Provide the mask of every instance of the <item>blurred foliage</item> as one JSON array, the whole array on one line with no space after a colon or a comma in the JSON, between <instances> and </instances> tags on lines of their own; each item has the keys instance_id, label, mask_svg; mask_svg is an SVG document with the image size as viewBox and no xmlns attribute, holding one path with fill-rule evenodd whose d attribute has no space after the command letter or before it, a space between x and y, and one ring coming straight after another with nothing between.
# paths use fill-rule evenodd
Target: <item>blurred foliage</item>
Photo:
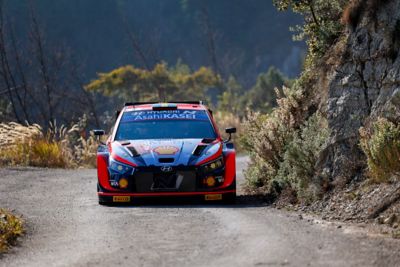
<instances>
[{"instance_id":1,"label":"blurred foliage","mask_svg":"<svg viewBox=\"0 0 400 267\"><path fill-rule=\"evenodd\" d=\"M230 112L236 114L241 117L245 116L248 109L256 112L267 113L271 112L273 108L277 106L276 97L276 90L280 90L284 86L289 86L292 82L275 67L270 67L266 73L259 74L255 85L248 89L244 89L242 85L238 83L236 79L232 76L230 76L224 87L225 89L219 98L218 106L219 110Z\"/></svg>"},{"instance_id":2,"label":"blurred foliage","mask_svg":"<svg viewBox=\"0 0 400 267\"><path fill-rule=\"evenodd\" d=\"M221 95L219 97L218 105L218 109L222 111L231 113L236 114L243 114L244 100L243 93L244 95L244 90L243 86L239 83L237 81L234 76L231 75L225 85L225 89Z\"/></svg>"},{"instance_id":3,"label":"blurred foliage","mask_svg":"<svg viewBox=\"0 0 400 267\"><path fill-rule=\"evenodd\" d=\"M162 101L204 99L208 99L208 91L213 87L219 87L221 84L221 78L210 69L205 67L201 67L196 71L192 72L188 66L178 62L176 66L169 68L166 63L159 63L151 70L136 68L130 65L118 68L108 73L102 73L98 74L98 79L90 82L85 88L89 91L93 91L101 93L106 96L116 96L125 101Z\"/></svg>"},{"instance_id":4,"label":"blurred foliage","mask_svg":"<svg viewBox=\"0 0 400 267\"><path fill-rule=\"evenodd\" d=\"M232 72L240 82L249 86L258 74L272 65L276 66L288 75L293 76L298 74L301 68L301 57L304 52L304 43L291 43L291 34L287 30L289 25L301 23L301 17L291 12L279 13L270 1L260 0L245 1L241 0L171 0L167 1L153 0L120 0L116 1L82 0L13 0L5 2L7 16L14 20L16 35L22 45L31 43L29 38L19 38L30 26L29 19L30 7L34 7L48 37L48 43L66 44L78 60L85 63L82 70L84 76L90 78L100 71L104 72L119 66L131 64L137 67L145 67L133 50L131 41L126 32L130 30L141 47L151 68L161 59L172 65L180 57L193 68L211 65L206 44L201 13L207 7L209 19L216 36L215 44L219 64L228 77Z\"/></svg>"},{"instance_id":5,"label":"blurred foliage","mask_svg":"<svg viewBox=\"0 0 400 267\"><path fill-rule=\"evenodd\" d=\"M383 118L379 118L369 127L364 127L360 129L360 135L361 139L360 141L361 147L367 157L368 169L372 180L376 182L385 182L390 180L395 175L400 176L400 126Z\"/></svg>"},{"instance_id":6,"label":"blurred foliage","mask_svg":"<svg viewBox=\"0 0 400 267\"><path fill-rule=\"evenodd\" d=\"M98 74L98 79L92 81L85 87L87 91L97 92L109 97L116 97L125 101L156 101L199 100L197 99L207 100L213 107L213 95L217 96L216 106L218 110L227 113L231 113L243 117L248 109L265 113L270 112L276 105L276 95L275 90L291 84L291 81L280 72L276 67L270 67L266 73L262 73L258 76L256 84L247 90L231 75L226 82L218 75L213 72L210 68L202 67L195 71L191 71L188 65L179 61L174 67L168 67L165 62L157 64L153 70L148 70L134 67L129 65L115 69L108 73L102 73Z\"/></svg>"},{"instance_id":7,"label":"blurred foliage","mask_svg":"<svg viewBox=\"0 0 400 267\"><path fill-rule=\"evenodd\" d=\"M306 40L308 50L306 62L306 66L313 67L314 61L319 58L321 58L342 33L344 26L341 22L342 13L349 1L347 0L333 0L329 1L323 0L273 0L274 5L281 11L292 10L293 12L301 14L304 18L304 24L293 27L292 30L298 33L294 36L294 40Z\"/></svg>"},{"instance_id":8,"label":"blurred foliage","mask_svg":"<svg viewBox=\"0 0 400 267\"><path fill-rule=\"evenodd\" d=\"M15 244L17 240L18 237L22 235L24 231L23 226L23 221L19 217L14 215L8 211L4 209L0 209L0 255L6 251L10 246Z\"/></svg>"},{"instance_id":9,"label":"blurred foliage","mask_svg":"<svg viewBox=\"0 0 400 267\"><path fill-rule=\"evenodd\" d=\"M276 106L276 96L275 89L280 90L284 86L290 86L290 82L279 70L274 67L270 67L266 73L263 73L258 76L256 83L247 93L246 91L245 99L246 107L247 107L254 111L259 111L264 113L271 112L272 108Z\"/></svg>"}]
</instances>

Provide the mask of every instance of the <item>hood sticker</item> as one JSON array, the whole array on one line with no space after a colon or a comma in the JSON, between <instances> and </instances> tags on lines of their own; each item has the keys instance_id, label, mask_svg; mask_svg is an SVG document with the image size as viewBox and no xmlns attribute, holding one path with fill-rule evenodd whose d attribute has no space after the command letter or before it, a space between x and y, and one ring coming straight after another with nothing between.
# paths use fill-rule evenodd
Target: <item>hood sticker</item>
<instances>
[{"instance_id":1,"label":"hood sticker","mask_svg":"<svg viewBox=\"0 0 400 267\"><path fill-rule=\"evenodd\" d=\"M159 155L175 155L179 150L179 148L174 146L160 146L153 149L153 151Z\"/></svg>"}]
</instances>

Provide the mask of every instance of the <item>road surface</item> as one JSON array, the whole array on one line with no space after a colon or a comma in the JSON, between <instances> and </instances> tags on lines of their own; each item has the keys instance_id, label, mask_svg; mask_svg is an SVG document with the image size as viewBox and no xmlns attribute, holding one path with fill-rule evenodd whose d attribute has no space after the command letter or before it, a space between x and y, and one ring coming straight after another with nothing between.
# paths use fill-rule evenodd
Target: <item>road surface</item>
<instances>
[{"instance_id":1,"label":"road surface","mask_svg":"<svg viewBox=\"0 0 400 267\"><path fill-rule=\"evenodd\" d=\"M244 196L239 197L239 204L234 206L212 205L197 203L186 204L164 202L148 203L127 207L106 207L98 205L96 193L96 170L52 170L28 168L0 169L0 206L12 209L24 216L27 226L27 235L21 239L20 245L14 248L0 260L0 266L196 266L392 266L400 266L400 241L379 237L369 237L365 234L347 233L346 226L340 228L326 224L317 224L305 219L300 219L298 214L282 211L256 202ZM238 179L243 182L242 171L246 164L246 158L238 158Z\"/></svg>"}]
</instances>

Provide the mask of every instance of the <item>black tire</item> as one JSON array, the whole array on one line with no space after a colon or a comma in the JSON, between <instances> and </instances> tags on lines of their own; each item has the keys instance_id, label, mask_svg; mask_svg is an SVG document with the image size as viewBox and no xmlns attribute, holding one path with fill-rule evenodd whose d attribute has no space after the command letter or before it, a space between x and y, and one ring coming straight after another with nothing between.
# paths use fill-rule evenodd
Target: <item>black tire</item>
<instances>
[{"instance_id":1,"label":"black tire","mask_svg":"<svg viewBox=\"0 0 400 267\"><path fill-rule=\"evenodd\" d=\"M224 194L223 197L222 202L225 204L232 205L236 204L236 193L227 193L229 194Z\"/></svg>"}]
</instances>

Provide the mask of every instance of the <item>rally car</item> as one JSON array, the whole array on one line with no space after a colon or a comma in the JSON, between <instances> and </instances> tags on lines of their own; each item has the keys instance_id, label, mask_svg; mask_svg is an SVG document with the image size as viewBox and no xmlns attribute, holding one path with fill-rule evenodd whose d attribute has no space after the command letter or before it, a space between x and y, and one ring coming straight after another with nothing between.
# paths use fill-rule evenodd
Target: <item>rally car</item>
<instances>
[{"instance_id":1,"label":"rally car","mask_svg":"<svg viewBox=\"0 0 400 267\"><path fill-rule=\"evenodd\" d=\"M117 116L116 123L107 142L100 145L97 153L98 195L100 204L127 202L131 202L138 198L151 197L170 197L188 196L200 198L206 201L213 201L234 202L236 197L236 183L235 150L230 135L236 132L236 128L228 128L224 130L229 136L228 140L223 140L218 130L211 111L200 101L195 102L145 103L127 103L123 109ZM99 136L104 134L104 130L94 130L94 134Z\"/></svg>"}]
</instances>

